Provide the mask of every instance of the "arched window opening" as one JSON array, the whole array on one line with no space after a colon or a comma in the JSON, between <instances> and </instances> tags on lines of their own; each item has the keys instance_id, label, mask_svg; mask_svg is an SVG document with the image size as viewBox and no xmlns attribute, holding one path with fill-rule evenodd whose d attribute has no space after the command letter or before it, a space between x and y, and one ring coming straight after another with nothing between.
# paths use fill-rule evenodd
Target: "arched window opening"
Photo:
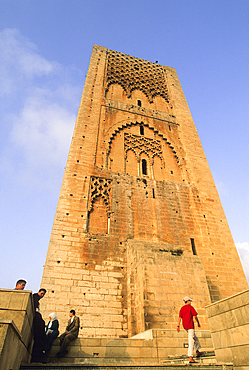
<instances>
[{"instance_id":1,"label":"arched window opening","mask_svg":"<svg viewBox=\"0 0 249 370\"><path fill-rule=\"evenodd\" d=\"M137 100L137 104L140 108L141 106L141 100Z\"/></svg>"},{"instance_id":2,"label":"arched window opening","mask_svg":"<svg viewBox=\"0 0 249 370\"><path fill-rule=\"evenodd\" d=\"M142 126L140 126L140 135L144 135L144 127Z\"/></svg>"},{"instance_id":3,"label":"arched window opening","mask_svg":"<svg viewBox=\"0 0 249 370\"><path fill-rule=\"evenodd\" d=\"M143 175L147 175L147 161L144 159L142 159L142 173Z\"/></svg>"}]
</instances>

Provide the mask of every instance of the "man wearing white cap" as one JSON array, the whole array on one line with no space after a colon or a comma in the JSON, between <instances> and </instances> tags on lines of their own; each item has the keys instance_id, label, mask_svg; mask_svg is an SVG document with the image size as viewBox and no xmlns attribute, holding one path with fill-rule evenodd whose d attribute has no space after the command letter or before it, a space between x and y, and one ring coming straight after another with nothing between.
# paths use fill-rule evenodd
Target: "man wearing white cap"
<instances>
[{"instance_id":1,"label":"man wearing white cap","mask_svg":"<svg viewBox=\"0 0 249 370\"><path fill-rule=\"evenodd\" d=\"M186 296L183 300L185 304L180 310L179 314L179 318L178 322L177 331L180 332L180 323L182 318L182 323L184 328L188 333L188 349L189 363L196 363L196 362L193 358L194 353L194 349L196 352L196 356L199 357L204 353L199 352L200 347L201 348L199 340L195 333L194 326L194 322L193 318L194 318L200 328L200 324L198 319L196 310L194 308L191 304L192 300L190 297Z\"/></svg>"}]
</instances>

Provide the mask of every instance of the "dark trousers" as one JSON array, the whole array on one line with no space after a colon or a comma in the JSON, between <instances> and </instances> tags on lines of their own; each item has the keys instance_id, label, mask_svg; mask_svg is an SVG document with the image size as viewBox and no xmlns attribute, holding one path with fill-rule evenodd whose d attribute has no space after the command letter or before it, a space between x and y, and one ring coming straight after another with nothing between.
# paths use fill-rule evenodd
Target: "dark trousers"
<instances>
[{"instance_id":1,"label":"dark trousers","mask_svg":"<svg viewBox=\"0 0 249 370\"><path fill-rule=\"evenodd\" d=\"M58 330L54 330L51 334L52 335L47 336L47 351L49 351L51 347L54 340L58 337L59 333L59 331Z\"/></svg>"},{"instance_id":2,"label":"dark trousers","mask_svg":"<svg viewBox=\"0 0 249 370\"><path fill-rule=\"evenodd\" d=\"M60 343L60 352L64 352L66 349L70 341L71 341L76 339L76 336L72 334L68 334L64 333L59 337Z\"/></svg>"}]
</instances>

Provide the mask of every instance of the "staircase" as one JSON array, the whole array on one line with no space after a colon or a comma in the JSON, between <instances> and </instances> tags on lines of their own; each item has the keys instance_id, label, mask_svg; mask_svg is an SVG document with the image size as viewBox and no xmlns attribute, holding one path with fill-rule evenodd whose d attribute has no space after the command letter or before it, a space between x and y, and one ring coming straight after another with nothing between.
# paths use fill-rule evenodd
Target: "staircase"
<instances>
[{"instance_id":1,"label":"staircase","mask_svg":"<svg viewBox=\"0 0 249 370\"><path fill-rule=\"evenodd\" d=\"M152 370L156 369L161 370L175 370L186 369L197 367L202 370L223 370L225 365L227 370L233 369L233 364L217 364L212 346L212 341L209 331L199 331L197 334L200 340L202 346L201 350L205 352L204 356L198 359L196 364L189 364L189 360L187 356L187 346L188 340L185 332L178 333L172 330L156 330L152 329L131 338L78 338L68 346L68 354L62 358L58 359L55 354L59 351L59 341L55 340L47 358L42 359L42 363L21 364L20 370L43 370L68 370L72 369L97 370Z\"/></svg>"},{"instance_id":2,"label":"staircase","mask_svg":"<svg viewBox=\"0 0 249 370\"><path fill-rule=\"evenodd\" d=\"M182 357L171 359L164 363L160 364L117 364L83 364L61 363L33 364L20 366L20 370L79 370L77 369L86 370L183 370L193 370L193 367L199 370L233 370L233 364L219 364L215 363L215 356L209 353L205 358L201 359L197 364L188 364L188 358L182 358Z\"/></svg>"}]
</instances>

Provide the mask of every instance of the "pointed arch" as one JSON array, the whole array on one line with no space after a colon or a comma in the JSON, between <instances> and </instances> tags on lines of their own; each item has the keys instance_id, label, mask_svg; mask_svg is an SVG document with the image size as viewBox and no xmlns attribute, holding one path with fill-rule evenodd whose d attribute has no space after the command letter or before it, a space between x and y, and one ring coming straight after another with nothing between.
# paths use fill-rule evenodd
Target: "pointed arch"
<instances>
[{"instance_id":1,"label":"pointed arch","mask_svg":"<svg viewBox=\"0 0 249 370\"><path fill-rule=\"evenodd\" d=\"M159 133L157 130L146 122L140 121L132 122L122 121L110 128L105 136L106 154L106 168L112 172L129 174L135 176L145 176L145 166L147 169L147 176L154 179L154 171L156 172L155 177L161 180L182 181L182 170L178 156L174 147L164 135ZM134 152L137 160L137 175L136 172L136 166L134 157L130 152L129 157L131 158L127 160L127 153L130 151ZM146 160L146 165L141 165L142 154L144 154L148 157ZM144 127L144 135L141 135L140 126ZM156 163L154 166L154 158L159 156L160 160L156 159Z\"/></svg>"},{"instance_id":2,"label":"pointed arch","mask_svg":"<svg viewBox=\"0 0 249 370\"><path fill-rule=\"evenodd\" d=\"M179 167L181 165L180 160L177 154L176 150L172 144L165 136L165 135L159 132L153 127L147 123L145 123L142 121L138 122L138 121L134 122L126 121L121 121L110 127L105 136L109 138L105 140L106 142L106 147L107 159L111 150L111 146L114 139L118 133L126 128L128 128L134 126L139 126L144 125L142 126L147 127L164 140L165 144L167 145L169 149L172 153Z\"/></svg>"}]
</instances>

